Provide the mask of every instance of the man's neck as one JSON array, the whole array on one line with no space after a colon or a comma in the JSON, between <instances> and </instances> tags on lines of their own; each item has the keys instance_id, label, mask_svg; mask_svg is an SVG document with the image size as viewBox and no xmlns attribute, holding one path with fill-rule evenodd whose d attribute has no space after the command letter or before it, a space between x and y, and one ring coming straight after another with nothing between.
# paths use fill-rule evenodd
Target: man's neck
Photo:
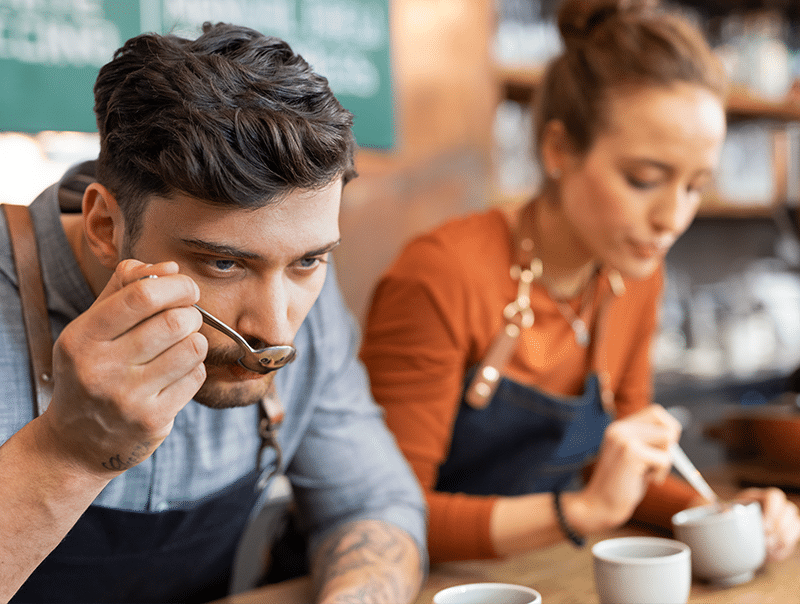
<instances>
[{"instance_id":1,"label":"man's neck","mask_svg":"<svg viewBox=\"0 0 800 604\"><path fill-rule=\"evenodd\" d=\"M111 277L112 272L101 264L92 252L87 243L83 227L83 218L81 214L62 214L61 219L66 236L81 271L89 284L91 289L95 296L99 295Z\"/></svg>"}]
</instances>

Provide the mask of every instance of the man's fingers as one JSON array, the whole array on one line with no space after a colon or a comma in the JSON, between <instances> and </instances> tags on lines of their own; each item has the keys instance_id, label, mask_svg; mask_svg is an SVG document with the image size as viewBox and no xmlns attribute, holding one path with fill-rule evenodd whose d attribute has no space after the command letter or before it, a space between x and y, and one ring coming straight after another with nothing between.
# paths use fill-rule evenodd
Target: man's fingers
<instances>
[{"instance_id":1,"label":"man's fingers","mask_svg":"<svg viewBox=\"0 0 800 604\"><path fill-rule=\"evenodd\" d=\"M193 397L205 379L205 368L203 362L208 349L207 339L201 334L193 333L157 355L150 363L120 367L101 368L103 376L94 375L87 388L89 394L98 398L114 400L122 416L146 418L155 425L162 425L171 420L180 408ZM162 395L177 382L184 382L178 392L185 392L186 397L170 398ZM115 343L109 351L109 356L119 356L119 345Z\"/></svg>"},{"instance_id":2,"label":"man's fingers","mask_svg":"<svg viewBox=\"0 0 800 604\"><path fill-rule=\"evenodd\" d=\"M144 263L134 259L127 259L122 261L118 264L103 290L98 295L97 300L101 300L110 296L119 291L126 285L136 278L142 277L149 273L153 272L153 265Z\"/></svg>"},{"instance_id":3,"label":"man's fingers","mask_svg":"<svg viewBox=\"0 0 800 604\"><path fill-rule=\"evenodd\" d=\"M185 401L191 399L203 383L206 376L203 361L207 353L208 345L206 338L202 334L194 333L168 349L148 363L142 366L142 381L148 384L148 388L160 399ZM181 396L173 396L178 392Z\"/></svg>"},{"instance_id":4,"label":"man's fingers","mask_svg":"<svg viewBox=\"0 0 800 604\"><path fill-rule=\"evenodd\" d=\"M135 270L125 276L130 280L122 289L95 303L94 307L97 312L93 313L93 335L97 340L113 340L124 334L143 321L169 308L188 307L199 300L199 289L190 277L169 272L155 279L143 279L156 265L148 267L143 265L140 269L145 274L135 275L141 271Z\"/></svg>"},{"instance_id":5,"label":"man's fingers","mask_svg":"<svg viewBox=\"0 0 800 604\"><path fill-rule=\"evenodd\" d=\"M203 323L202 317L197 309L191 306L165 309L135 326L117 339L118 343L124 339L129 351L129 359L131 364L138 365L149 363L168 349L192 334L199 331Z\"/></svg>"}]
</instances>

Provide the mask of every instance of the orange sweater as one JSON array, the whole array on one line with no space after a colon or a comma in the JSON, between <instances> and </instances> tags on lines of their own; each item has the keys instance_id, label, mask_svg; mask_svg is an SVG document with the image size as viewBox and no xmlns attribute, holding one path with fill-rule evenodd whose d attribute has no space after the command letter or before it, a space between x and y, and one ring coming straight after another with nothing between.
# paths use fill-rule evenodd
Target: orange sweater
<instances>
[{"instance_id":1,"label":"orange sweater","mask_svg":"<svg viewBox=\"0 0 800 604\"><path fill-rule=\"evenodd\" d=\"M490 514L497 497L434 492L439 467L447 457L452 428L459 408L465 372L481 360L502 324L502 308L516 297L517 283L508 275L512 260L511 231L501 210L493 210L456 219L411 242L378 283L368 315L361 356L370 374L373 395L386 411L386 420L424 488L429 506L429 546L431 561L495 557L490 538ZM601 361L620 417L649 405L651 397L650 343L655 330L663 276L660 272L643 282L626 282L627 292L607 307L605 336L600 344ZM573 331L543 289L535 283L530 296L535 318L534 326L524 332L504 375L555 394L579 395L588 369L587 350L575 344ZM676 479L652 488L636 513L639 519L668 527L670 515L684 508L695 493L684 483ZM606 279L598 281L594 305L609 289Z\"/></svg>"}]
</instances>

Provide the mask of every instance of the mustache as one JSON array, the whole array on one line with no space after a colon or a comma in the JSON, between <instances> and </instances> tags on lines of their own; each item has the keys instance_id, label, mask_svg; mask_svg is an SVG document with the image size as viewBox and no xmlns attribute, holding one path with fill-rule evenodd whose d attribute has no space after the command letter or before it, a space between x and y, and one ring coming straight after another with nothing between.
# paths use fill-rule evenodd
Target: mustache
<instances>
[{"instance_id":1,"label":"mustache","mask_svg":"<svg viewBox=\"0 0 800 604\"><path fill-rule=\"evenodd\" d=\"M238 360L242 357L242 352L238 347L228 349L224 348L219 348L209 349L204 362L208 365L219 366L234 365L238 364Z\"/></svg>"}]
</instances>

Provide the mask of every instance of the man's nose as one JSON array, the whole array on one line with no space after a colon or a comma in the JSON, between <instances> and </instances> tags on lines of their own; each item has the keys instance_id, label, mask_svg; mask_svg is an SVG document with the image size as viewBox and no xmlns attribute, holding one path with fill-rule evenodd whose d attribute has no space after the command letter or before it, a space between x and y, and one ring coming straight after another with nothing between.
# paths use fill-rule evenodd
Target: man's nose
<instances>
[{"instance_id":1,"label":"man's nose","mask_svg":"<svg viewBox=\"0 0 800 604\"><path fill-rule=\"evenodd\" d=\"M290 345L294 337L294 329L292 319L292 286L282 275L273 275L258 281L258 286L249 288L239 299L240 308L236 328L253 348L262 348L267 346Z\"/></svg>"}]
</instances>

